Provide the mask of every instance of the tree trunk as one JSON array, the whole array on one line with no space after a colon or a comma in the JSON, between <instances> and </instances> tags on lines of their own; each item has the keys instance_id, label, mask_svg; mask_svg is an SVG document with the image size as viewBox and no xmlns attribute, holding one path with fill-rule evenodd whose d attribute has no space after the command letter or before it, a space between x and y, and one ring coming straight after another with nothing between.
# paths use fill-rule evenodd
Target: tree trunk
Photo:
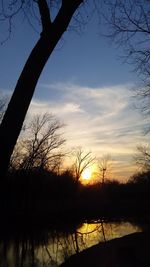
<instances>
[{"instance_id":1,"label":"tree trunk","mask_svg":"<svg viewBox=\"0 0 150 267\"><path fill-rule=\"evenodd\" d=\"M82 1L77 0L73 0L72 3L68 2L69 8L66 1L62 2L63 3L54 21L50 26L48 30L42 32L41 36L32 51L26 63L20 76L13 94L5 114L2 122L0 126L0 178L3 179L8 169L9 164L11 156L21 130L24 120L32 98L35 88L41 73L47 61L55 47L62 35L66 30L73 15L76 10Z\"/></svg>"}]
</instances>

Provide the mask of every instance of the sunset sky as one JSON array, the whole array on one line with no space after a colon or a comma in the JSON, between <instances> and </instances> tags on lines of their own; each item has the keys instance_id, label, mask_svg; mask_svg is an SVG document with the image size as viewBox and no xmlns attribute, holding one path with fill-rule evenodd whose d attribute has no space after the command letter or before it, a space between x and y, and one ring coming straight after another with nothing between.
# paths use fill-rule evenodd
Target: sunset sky
<instances>
[{"instance_id":1,"label":"sunset sky","mask_svg":"<svg viewBox=\"0 0 150 267\"><path fill-rule=\"evenodd\" d=\"M65 34L50 58L39 80L34 97L30 107L28 115L37 113L52 112L65 124L64 134L67 140L66 146L69 148L77 146L81 146L86 151L92 151L93 155L99 158L104 154L110 154L113 160L113 177L118 178L127 179L135 170L133 164L133 155L136 149L136 146L146 141L146 136L143 137L143 132L147 126L147 122L135 107L135 101L133 88L138 85L139 81L135 73L132 72L132 66L122 62L119 56L124 54L122 50L117 48L100 35L100 29L95 17L82 30L81 34L71 31ZM1 72L0 85L0 91L4 94L11 95L23 66L35 42L38 38L38 34L26 23L22 21L19 25L15 24L11 38L0 47L0 68ZM4 33L1 31L0 36L2 42Z\"/></svg>"}]
</instances>

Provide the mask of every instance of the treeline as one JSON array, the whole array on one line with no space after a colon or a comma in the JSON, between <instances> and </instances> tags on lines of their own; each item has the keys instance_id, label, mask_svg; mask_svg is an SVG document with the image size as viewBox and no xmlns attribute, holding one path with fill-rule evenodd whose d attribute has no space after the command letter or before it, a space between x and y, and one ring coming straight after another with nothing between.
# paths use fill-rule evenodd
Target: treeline
<instances>
[{"instance_id":1,"label":"treeline","mask_svg":"<svg viewBox=\"0 0 150 267\"><path fill-rule=\"evenodd\" d=\"M139 173L130 178L128 182L124 184L114 180L112 181L107 180L103 183L99 183L85 186L75 179L74 175L70 171L66 171L60 174L50 171L49 171L36 168L32 170L18 170L9 172L1 193L1 212L7 218L11 218L13 223L13 218L17 218L18 222L34 222L36 219L36 224L47 224L53 221L68 221L92 219L103 218L101 219L136 218L146 220L149 218L150 206L150 172Z\"/></svg>"}]
</instances>

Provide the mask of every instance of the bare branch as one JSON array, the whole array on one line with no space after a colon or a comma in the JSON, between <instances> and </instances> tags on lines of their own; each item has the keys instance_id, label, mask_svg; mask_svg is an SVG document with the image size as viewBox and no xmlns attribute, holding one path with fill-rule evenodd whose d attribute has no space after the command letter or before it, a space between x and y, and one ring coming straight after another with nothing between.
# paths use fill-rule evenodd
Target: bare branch
<instances>
[{"instance_id":1,"label":"bare branch","mask_svg":"<svg viewBox=\"0 0 150 267\"><path fill-rule=\"evenodd\" d=\"M103 185L107 177L108 180L108 174L110 171L112 160L110 155L109 154L105 154L107 155L103 155L99 160L98 158L98 166L100 175L102 180L102 183Z\"/></svg>"},{"instance_id":2,"label":"bare branch","mask_svg":"<svg viewBox=\"0 0 150 267\"><path fill-rule=\"evenodd\" d=\"M62 133L59 133L60 130L64 125L59 122L52 114L45 113L44 115L36 115L31 121L27 128L29 133L28 134L28 139L21 140L23 149L22 148L20 156L18 152L19 142L13 154L11 161L15 166L15 157L19 155L20 168L27 169L31 169L35 167L42 168L49 168L55 165L55 169L59 161L63 158L64 154L60 150L61 146L65 143L65 139L62 137ZM16 164L19 165L19 163Z\"/></svg>"},{"instance_id":3,"label":"bare branch","mask_svg":"<svg viewBox=\"0 0 150 267\"><path fill-rule=\"evenodd\" d=\"M74 154L75 158L75 162L73 166L74 171L76 180L78 182L83 172L84 171L89 167L94 164L95 160L95 157L92 157L92 153L90 152L86 152L88 153L84 152L81 148L77 148L79 149L75 150L73 154Z\"/></svg>"},{"instance_id":4,"label":"bare branch","mask_svg":"<svg viewBox=\"0 0 150 267\"><path fill-rule=\"evenodd\" d=\"M134 159L137 165L144 171L150 171L150 148L148 144L148 146L144 146L140 145L137 148L137 152L135 156L134 155Z\"/></svg>"},{"instance_id":5,"label":"bare branch","mask_svg":"<svg viewBox=\"0 0 150 267\"><path fill-rule=\"evenodd\" d=\"M103 15L104 19L108 26L108 32L106 36L113 39L118 45L124 46L127 57L130 61L133 60L133 62L137 67L136 71L140 71L144 64L149 62L150 58L146 56L149 51L150 31L150 15L149 8L148 4L144 4L142 0L127 0L123 1L115 0L107 0L106 3L107 11ZM138 61L135 61L138 57Z\"/></svg>"},{"instance_id":6,"label":"bare branch","mask_svg":"<svg viewBox=\"0 0 150 267\"><path fill-rule=\"evenodd\" d=\"M150 97L150 93L146 94L147 90L150 91L150 29L150 2L141 0L126 0L122 1L118 0L108 0L104 2L104 12L103 16L105 23L108 27L107 28L107 33L104 33L104 35L114 41L116 45L124 48L124 56L122 57L124 62L131 64L134 66L133 70L138 74L142 81L143 85L139 88L138 93L138 99L140 99L140 106L145 115L149 116Z\"/></svg>"}]
</instances>

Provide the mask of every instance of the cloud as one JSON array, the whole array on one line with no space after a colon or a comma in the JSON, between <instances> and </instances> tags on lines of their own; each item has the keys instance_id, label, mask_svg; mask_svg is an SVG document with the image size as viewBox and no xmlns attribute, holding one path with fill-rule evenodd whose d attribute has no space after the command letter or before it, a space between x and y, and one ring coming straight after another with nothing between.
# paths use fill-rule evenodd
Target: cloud
<instances>
[{"instance_id":1,"label":"cloud","mask_svg":"<svg viewBox=\"0 0 150 267\"><path fill-rule=\"evenodd\" d=\"M47 102L41 102L41 110L45 110L54 113L67 125L65 130L66 134L67 143L69 147L76 146L81 146L86 149L90 150L98 157L109 152L115 160L119 170L121 170L121 164L125 175L125 168L128 175L133 164L132 158L136 145L142 141L141 129L145 127L147 122L143 120L141 116L132 106L132 87L134 86L129 84L125 85L120 85L109 87L98 87L94 88L90 87L86 87L74 84L67 82L69 83L60 83L45 85L47 84L41 85L42 89L47 93ZM33 101L30 110L36 109L35 108L37 100Z\"/></svg>"},{"instance_id":2,"label":"cloud","mask_svg":"<svg viewBox=\"0 0 150 267\"><path fill-rule=\"evenodd\" d=\"M109 87L97 87L95 88L77 85L69 82L67 83L45 84L39 84L39 88L42 94L39 98L35 97L32 102L28 112L28 116L39 113L43 113L47 112L54 113L62 122L66 124L65 133L68 148L82 145L83 149L90 150L98 157L107 153L111 154L114 159L116 170L118 170L118 175L122 176L122 169L125 175L129 175L133 167L132 156L135 150L136 145L142 142L143 137L141 134L141 129L147 126L147 120L144 121L140 114L132 107L132 87L134 86L129 84L125 85L120 85ZM114 171L116 176L117 171Z\"/></svg>"}]
</instances>

